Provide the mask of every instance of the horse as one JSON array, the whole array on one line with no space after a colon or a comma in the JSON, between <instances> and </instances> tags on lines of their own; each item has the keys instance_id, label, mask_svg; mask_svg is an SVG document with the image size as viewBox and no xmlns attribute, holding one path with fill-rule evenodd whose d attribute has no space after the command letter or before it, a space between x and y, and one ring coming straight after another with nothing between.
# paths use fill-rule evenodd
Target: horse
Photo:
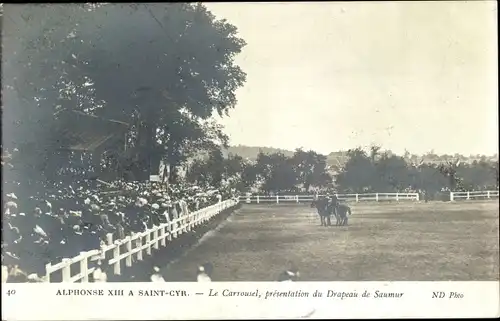
<instances>
[{"instance_id":1,"label":"horse","mask_svg":"<svg viewBox=\"0 0 500 321\"><path fill-rule=\"evenodd\" d=\"M331 216L332 212L329 208L328 203L328 199L324 198L320 198L316 200L313 200L311 204L311 208L314 207L316 208L321 220L321 226L331 226Z\"/></svg>"},{"instance_id":2,"label":"horse","mask_svg":"<svg viewBox=\"0 0 500 321\"><path fill-rule=\"evenodd\" d=\"M348 216L351 215L351 209L348 205L344 204L338 204L335 211L336 223L337 226L346 226L348 223Z\"/></svg>"}]
</instances>

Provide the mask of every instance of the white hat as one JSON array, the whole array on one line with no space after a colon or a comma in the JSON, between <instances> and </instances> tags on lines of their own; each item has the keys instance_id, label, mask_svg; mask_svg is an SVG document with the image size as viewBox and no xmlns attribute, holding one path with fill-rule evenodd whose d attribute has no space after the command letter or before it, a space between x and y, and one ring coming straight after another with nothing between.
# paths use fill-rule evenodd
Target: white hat
<instances>
[{"instance_id":1,"label":"white hat","mask_svg":"<svg viewBox=\"0 0 500 321\"><path fill-rule=\"evenodd\" d=\"M18 207L17 203L13 202L14 201L10 201L8 202L4 205L8 208L16 208Z\"/></svg>"}]
</instances>

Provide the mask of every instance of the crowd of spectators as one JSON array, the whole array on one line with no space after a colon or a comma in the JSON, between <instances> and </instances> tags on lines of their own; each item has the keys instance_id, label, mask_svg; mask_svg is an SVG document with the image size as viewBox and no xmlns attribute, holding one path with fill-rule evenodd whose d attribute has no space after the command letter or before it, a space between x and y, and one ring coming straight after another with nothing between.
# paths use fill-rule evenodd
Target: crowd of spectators
<instances>
[{"instance_id":1,"label":"crowd of spectators","mask_svg":"<svg viewBox=\"0 0 500 321\"><path fill-rule=\"evenodd\" d=\"M69 183L54 183L49 186L46 182L31 182L24 184L17 182L4 182L2 202L4 213L2 247L2 276L6 270L10 276L9 282L32 275L33 280L45 274L45 264L50 263L59 263L61 259L74 257L80 252L99 248L106 240L108 234L112 232L114 240L122 239L133 233L142 232L152 227L186 215L191 211L203 208L229 198L233 196L234 190L226 189L214 189L207 186L200 187L187 184L181 184L171 187L155 182L132 182L118 181L108 183L97 180L82 180Z\"/></svg>"}]
</instances>

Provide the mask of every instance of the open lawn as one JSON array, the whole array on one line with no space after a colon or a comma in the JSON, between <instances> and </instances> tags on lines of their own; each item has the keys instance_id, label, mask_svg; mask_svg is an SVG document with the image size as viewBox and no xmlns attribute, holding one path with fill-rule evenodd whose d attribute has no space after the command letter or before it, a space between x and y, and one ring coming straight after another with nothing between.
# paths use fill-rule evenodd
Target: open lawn
<instances>
[{"instance_id":1,"label":"open lawn","mask_svg":"<svg viewBox=\"0 0 500 321\"><path fill-rule=\"evenodd\" d=\"M161 269L167 281L194 281L198 264L210 262L214 265L213 281L272 281L292 262L299 268L302 281L434 281L499 280L499 216L498 201L480 202L464 202L451 203L421 203L351 204L352 214L346 227L321 227L319 218L314 209L304 205L281 205L273 204L245 205L233 214L215 230L206 234L197 246L189 250L180 259Z\"/></svg>"}]
</instances>

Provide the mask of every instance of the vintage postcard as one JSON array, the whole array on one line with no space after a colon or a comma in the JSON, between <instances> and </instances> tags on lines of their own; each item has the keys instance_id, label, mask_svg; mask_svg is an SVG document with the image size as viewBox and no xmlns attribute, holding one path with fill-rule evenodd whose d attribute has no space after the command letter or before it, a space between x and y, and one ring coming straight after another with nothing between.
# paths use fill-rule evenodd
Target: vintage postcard
<instances>
[{"instance_id":1,"label":"vintage postcard","mask_svg":"<svg viewBox=\"0 0 500 321\"><path fill-rule=\"evenodd\" d=\"M500 317L497 1L337 2L6 4L1 5L2 59L2 320L263 319L427 318Z\"/></svg>"}]
</instances>

